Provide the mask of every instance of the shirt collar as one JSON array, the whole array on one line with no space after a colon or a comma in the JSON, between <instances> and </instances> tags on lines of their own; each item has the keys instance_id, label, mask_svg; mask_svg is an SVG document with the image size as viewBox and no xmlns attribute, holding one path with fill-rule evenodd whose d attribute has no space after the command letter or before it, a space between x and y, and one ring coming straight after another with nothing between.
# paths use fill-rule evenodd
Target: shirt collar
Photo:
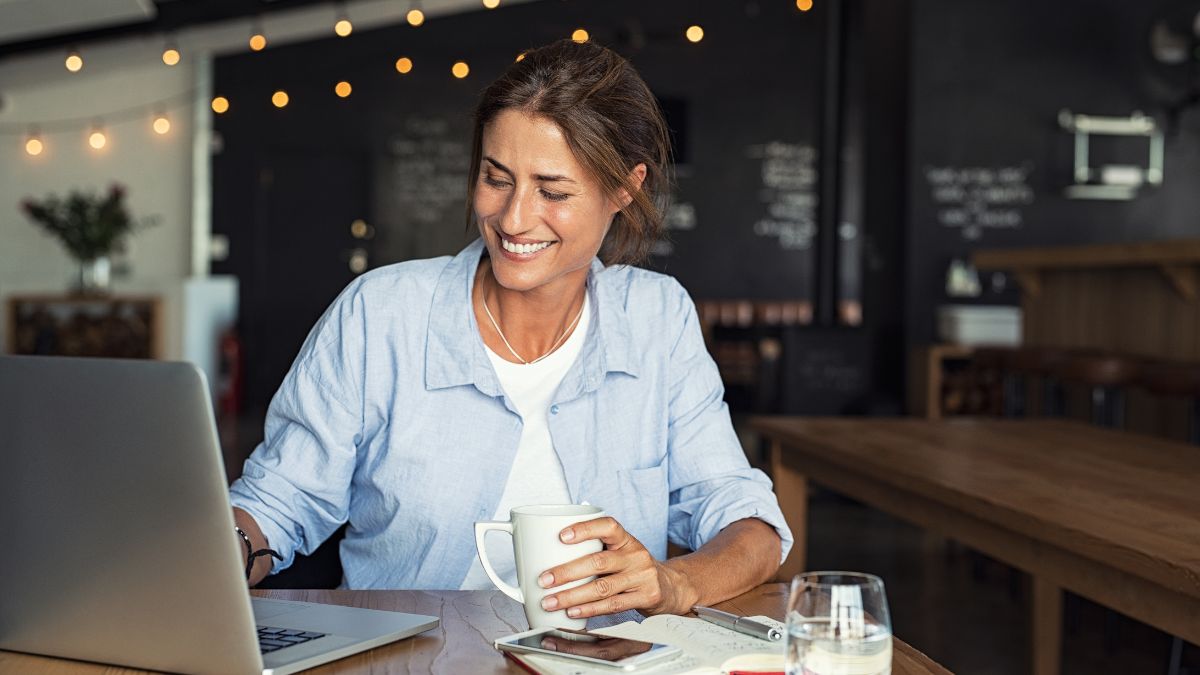
<instances>
[{"instance_id":1,"label":"shirt collar","mask_svg":"<svg viewBox=\"0 0 1200 675\"><path fill-rule=\"evenodd\" d=\"M476 239L453 258L442 271L434 291L427 331L425 362L425 383L428 390L472 384L489 396L502 396L500 383L488 358L475 320L471 299L472 284L484 249L483 239ZM629 327L616 269L606 267L597 259L592 259L587 284L592 297L591 325L578 361L578 388L583 391L595 391L607 372L623 372L636 377Z\"/></svg>"}]
</instances>

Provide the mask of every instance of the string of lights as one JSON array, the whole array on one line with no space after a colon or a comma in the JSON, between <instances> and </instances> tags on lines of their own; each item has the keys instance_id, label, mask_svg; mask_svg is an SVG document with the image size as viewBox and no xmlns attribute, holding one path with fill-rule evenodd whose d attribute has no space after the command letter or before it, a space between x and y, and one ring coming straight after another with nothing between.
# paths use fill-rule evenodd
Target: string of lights
<instances>
[{"instance_id":1,"label":"string of lights","mask_svg":"<svg viewBox=\"0 0 1200 675\"><path fill-rule=\"evenodd\" d=\"M95 150L102 150L107 144L106 124L113 124L148 116L155 134L164 135L171 131L170 112L193 104L196 94L194 90L180 95L101 114L39 122L0 123L0 136L21 135L25 137L24 150L30 156L40 155L46 147L45 135L86 131L88 144ZM343 38L352 34L353 26L344 1L338 0L333 32ZM268 40L260 17L255 17L251 23L248 44L250 50L258 52L266 48ZM181 62L182 54L173 36L166 35L161 59L166 66L172 67ZM72 47L65 58L64 66L70 73L80 73L84 67L83 55L78 47ZM413 27L424 25L425 17L419 0L411 0L404 20ZM692 24L684 30L683 36L688 42L699 43L705 38L705 31L701 26ZM227 97L218 95L211 100L210 106L215 114L225 114L232 104ZM393 63L397 72L405 76L414 70L414 62L411 57L401 56ZM450 70L452 76L460 80L469 76L470 67L466 61L460 60L453 63ZM271 103L278 108L284 108L291 102L288 93L280 88L271 94ZM341 80L334 85L334 94L341 98L348 98L354 89L349 81ZM580 44L592 38L586 28L580 27L571 32L571 39ZM794 0L798 10L806 12L812 9L814 0ZM501 0L480 0L486 9L496 9ZM514 59L519 62L525 57L521 52Z\"/></svg>"}]
</instances>

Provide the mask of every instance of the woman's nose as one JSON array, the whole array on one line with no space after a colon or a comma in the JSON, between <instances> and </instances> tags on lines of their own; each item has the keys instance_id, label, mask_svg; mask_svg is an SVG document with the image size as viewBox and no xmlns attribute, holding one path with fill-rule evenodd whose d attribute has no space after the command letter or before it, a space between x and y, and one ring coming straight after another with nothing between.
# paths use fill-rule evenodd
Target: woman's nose
<instances>
[{"instance_id":1,"label":"woman's nose","mask_svg":"<svg viewBox=\"0 0 1200 675\"><path fill-rule=\"evenodd\" d=\"M529 190L516 189L510 196L501 215L500 224L501 229L505 234L516 235L531 229L528 220L532 211L531 204L529 204Z\"/></svg>"}]
</instances>

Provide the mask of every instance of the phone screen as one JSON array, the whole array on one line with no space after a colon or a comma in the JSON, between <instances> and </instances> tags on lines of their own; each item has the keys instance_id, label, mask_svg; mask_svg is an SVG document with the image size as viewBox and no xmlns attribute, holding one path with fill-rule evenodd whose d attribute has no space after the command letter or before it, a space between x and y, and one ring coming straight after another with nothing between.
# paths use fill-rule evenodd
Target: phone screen
<instances>
[{"instance_id":1,"label":"phone screen","mask_svg":"<svg viewBox=\"0 0 1200 675\"><path fill-rule=\"evenodd\" d=\"M576 656L616 664L628 658L649 653L656 650L669 649L665 645L630 639L606 636L566 629L554 629L523 637L509 643L530 649L560 654L567 656Z\"/></svg>"}]
</instances>

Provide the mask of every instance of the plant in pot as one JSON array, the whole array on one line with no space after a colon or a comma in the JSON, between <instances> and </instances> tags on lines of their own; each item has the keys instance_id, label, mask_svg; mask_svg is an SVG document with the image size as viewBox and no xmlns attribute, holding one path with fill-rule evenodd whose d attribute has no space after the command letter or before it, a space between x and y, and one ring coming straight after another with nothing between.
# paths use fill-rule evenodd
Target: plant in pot
<instances>
[{"instance_id":1,"label":"plant in pot","mask_svg":"<svg viewBox=\"0 0 1200 675\"><path fill-rule=\"evenodd\" d=\"M82 294L104 294L110 290L110 256L115 252L121 251L127 237L135 231L154 224L154 219L138 220L132 217L124 201L125 187L114 183L104 195L72 189L64 198L52 193L40 201L29 198L22 201L21 208L26 215L45 232L55 236L72 257L79 263L79 271L74 290Z\"/></svg>"}]
</instances>

